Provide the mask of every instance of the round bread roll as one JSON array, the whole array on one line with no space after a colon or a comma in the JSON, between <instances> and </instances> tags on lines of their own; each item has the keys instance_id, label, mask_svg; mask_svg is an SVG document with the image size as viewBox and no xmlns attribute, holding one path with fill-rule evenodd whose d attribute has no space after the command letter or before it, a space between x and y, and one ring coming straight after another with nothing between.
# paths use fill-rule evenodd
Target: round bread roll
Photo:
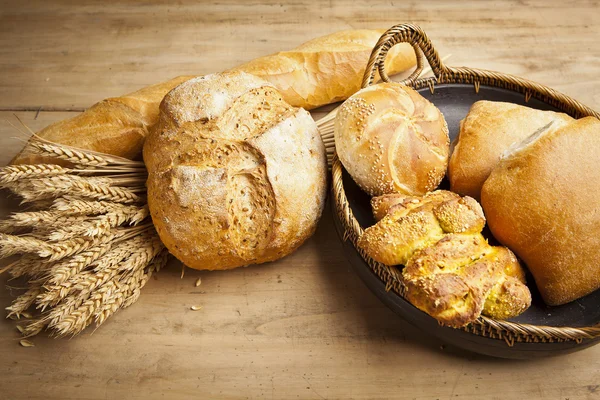
<instances>
[{"instance_id":1,"label":"round bread roll","mask_svg":"<svg viewBox=\"0 0 600 400\"><path fill-rule=\"evenodd\" d=\"M466 195L479 200L482 186L494 167L498 163L505 152L510 151L511 146L516 145L538 131L553 131L575 120L566 114L549 111L542 111L511 103L487 101L483 100L474 103L465 118L461 122L458 136L448 166L448 175L451 186L451 190L462 195Z\"/></svg>"},{"instance_id":2,"label":"round bread roll","mask_svg":"<svg viewBox=\"0 0 600 400\"><path fill-rule=\"evenodd\" d=\"M185 82L168 93L161 104L159 121L151 131L144 145L144 158L148 171L148 202L152 218L159 235L169 251L189 267L197 269L227 269L275 260L289 254L313 234L323 209L326 193L326 162L325 149L314 121L307 111L291 106L283 100L279 92L267 82L246 73L212 74Z\"/></svg>"},{"instance_id":3,"label":"round bread roll","mask_svg":"<svg viewBox=\"0 0 600 400\"><path fill-rule=\"evenodd\" d=\"M375 196L397 192L409 195L421 195L436 188L444 177L447 166L449 150L449 141L447 124L441 112L431 103L414 90L401 84L391 82L373 85L359 91L344 102L337 114L334 131L336 150L341 162L359 186L370 195Z\"/></svg>"},{"instance_id":4,"label":"round bread roll","mask_svg":"<svg viewBox=\"0 0 600 400\"><path fill-rule=\"evenodd\" d=\"M600 288L600 162L600 120L588 117L570 123L557 130L538 134L524 142L494 168L484 184L481 192L482 204L491 231L498 240L511 249L526 263L534 278L544 300L549 305L560 305L574 300Z\"/></svg>"}]
</instances>

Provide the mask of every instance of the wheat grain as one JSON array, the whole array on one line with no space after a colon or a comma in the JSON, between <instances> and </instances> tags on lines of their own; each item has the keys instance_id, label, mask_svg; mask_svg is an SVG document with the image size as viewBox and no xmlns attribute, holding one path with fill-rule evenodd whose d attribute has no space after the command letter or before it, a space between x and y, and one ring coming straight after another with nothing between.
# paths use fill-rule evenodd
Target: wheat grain
<instances>
[{"instance_id":1,"label":"wheat grain","mask_svg":"<svg viewBox=\"0 0 600 400\"><path fill-rule=\"evenodd\" d=\"M117 187L110 186L110 178L94 177L84 177L73 175L60 175L52 177L29 179L22 182L12 182L6 185L11 191L22 197L24 202L30 202L36 200L59 197L66 194L99 200L109 200L114 202L130 204L141 201L141 199L132 188Z\"/></svg>"},{"instance_id":2,"label":"wheat grain","mask_svg":"<svg viewBox=\"0 0 600 400\"><path fill-rule=\"evenodd\" d=\"M41 257L45 257L49 261L55 261L63 259L69 256L75 255L92 247L107 243L113 240L125 231L113 230L108 234L101 236L90 238L85 238L77 237L59 243L45 242L36 239L36 241L45 244L36 253Z\"/></svg>"},{"instance_id":3,"label":"wheat grain","mask_svg":"<svg viewBox=\"0 0 600 400\"><path fill-rule=\"evenodd\" d=\"M114 294L113 298L106 302L104 306L95 311L94 316L97 326L103 323L107 318L113 314L120 308L125 308L136 302L139 297L141 290L149 280L153 273L159 271L168 261L169 254L164 248L148 265L145 272L143 268L138 270L133 274L125 278L120 284L117 291Z\"/></svg>"},{"instance_id":4,"label":"wheat grain","mask_svg":"<svg viewBox=\"0 0 600 400\"><path fill-rule=\"evenodd\" d=\"M31 277L38 277L46 274L55 263L53 262L48 262L35 255L29 254L24 255L18 260L10 264L1 271L8 270L12 277L16 278L27 275Z\"/></svg>"},{"instance_id":5,"label":"wheat grain","mask_svg":"<svg viewBox=\"0 0 600 400\"><path fill-rule=\"evenodd\" d=\"M26 292L19 296L12 302L11 306L7 307L6 310L9 311L8 317L14 315L20 317L34 302L37 296L41 290L41 286L33 286L26 291Z\"/></svg>"},{"instance_id":6,"label":"wheat grain","mask_svg":"<svg viewBox=\"0 0 600 400\"><path fill-rule=\"evenodd\" d=\"M22 333L24 337L31 337L36 335L40 333L48 323L47 319L43 318L41 318L31 322L27 325L23 329Z\"/></svg>"},{"instance_id":7,"label":"wheat grain","mask_svg":"<svg viewBox=\"0 0 600 400\"><path fill-rule=\"evenodd\" d=\"M109 242L94 247L75 255L68 259L54 265L49 272L49 283L56 285L59 285L65 282L72 277L94 262L99 259L111 249L113 243Z\"/></svg>"},{"instance_id":8,"label":"wheat grain","mask_svg":"<svg viewBox=\"0 0 600 400\"><path fill-rule=\"evenodd\" d=\"M54 164L38 164L36 165L12 165L0 168L0 186L23 179L44 176L46 177L60 175L68 173L70 170Z\"/></svg>"},{"instance_id":9,"label":"wheat grain","mask_svg":"<svg viewBox=\"0 0 600 400\"><path fill-rule=\"evenodd\" d=\"M51 209L55 210L62 213L68 213L72 215L95 215L104 214L109 212L113 212L122 208L127 208L132 206L106 201L101 201L87 200L68 195L54 199Z\"/></svg>"},{"instance_id":10,"label":"wheat grain","mask_svg":"<svg viewBox=\"0 0 600 400\"><path fill-rule=\"evenodd\" d=\"M35 238L11 235L0 233L0 258L4 258L19 253L36 253L38 254L50 251L51 247L45 242Z\"/></svg>"},{"instance_id":11,"label":"wheat grain","mask_svg":"<svg viewBox=\"0 0 600 400\"><path fill-rule=\"evenodd\" d=\"M34 134L30 144L37 150L46 154L47 156L59 158L77 164L95 166L106 166L106 165L143 168L145 163L138 161L133 161L125 158L89 150L85 150L62 144L57 144L42 138Z\"/></svg>"}]
</instances>

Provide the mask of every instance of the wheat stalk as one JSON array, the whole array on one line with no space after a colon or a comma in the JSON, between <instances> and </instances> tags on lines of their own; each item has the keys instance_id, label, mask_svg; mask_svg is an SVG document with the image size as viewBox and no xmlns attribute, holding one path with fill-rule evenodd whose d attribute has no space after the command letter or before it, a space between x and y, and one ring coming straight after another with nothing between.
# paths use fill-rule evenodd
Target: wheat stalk
<instances>
[{"instance_id":1,"label":"wheat stalk","mask_svg":"<svg viewBox=\"0 0 600 400\"><path fill-rule=\"evenodd\" d=\"M55 317L56 319L50 322L49 327L55 330L57 336L61 337L67 335L75 335L79 333L91 323L94 310L100 307L110 298L117 289L117 282L110 281L93 293L77 307L70 306L68 313L61 313Z\"/></svg>"},{"instance_id":2,"label":"wheat stalk","mask_svg":"<svg viewBox=\"0 0 600 400\"><path fill-rule=\"evenodd\" d=\"M45 156L69 162L72 167L50 164L11 166L0 169L0 185L21 196L30 211L15 213L0 223L0 258L23 253L20 259L2 268L0 273L8 270L13 277L29 276L29 289L8 307L9 316L21 316L34 304L43 312L20 331L26 336L34 336L46 328L56 336L75 335L95 320L97 327L119 309L130 305L139 297L140 291L153 273L166 263L167 253L151 223L141 224L150 215L145 197L145 182L147 175L144 163L56 144L35 137L31 144L36 152ZM27 232L21 235L11 234L18 231Z\"/></svg>"},{"instance_id":3,"label":"wheat stalk","mask_svg":"<svg viewBox=\"0 0 600 400\"><path fill-rule=\"evenodd\" d=\"M7 220L3 221L0 221L0 232L14 231L17 228L44 227L51 227L69 225L81 221L79 216L64 215L66 214L58 211L33 211L31 212L25 212L15 213L9 216Z\"/></svg>"},{"instance_id":4,"label":"wheat stalk","mask_svg":"<svg viewBox=\"0 0 600 400\"><path fill-rule=\"evenodd\" d=\"M34 136L34 140L30 140L29 145L38 153L50 157L56 158L79 165L92 166L106 166L113 165L144 168L144 162L134 161L119 157L95 152L88 150L84 150L61 144L55 144L43 139L38 136Z\"/></svg>"},{"instance_id":5,"label":"wheat stalk","mask_svg":"<svg viewBox=\"0 0 600 400\"><path fill-rule=\"evenodd\" d=\"M11 306L7 307L6 310L9 311L8 317L14 315L20 318L21 315L34 303L36 298L41 291L41 287L36 285L29 288L26 292L19 296L12 302Z\"/></svg>"},{"instance_id":6,"label":"wheat stalk","mask_svg":"<svg viewBox=\"0 0 600 400\"><path fill-rule=\"evenodd\" d=\"M51 246L47 243L38 239L30 237L23 237L1 233L0 234L0 258L5 258L12 255L22 253L32 253L36 254L45 253L51 250Z\"/></svg>"},{"instance_id":7,"label":"wheat stalk","mask_svg":"<svg viewBox=\"0 0 600 400\"><path fill-rule=\"evenodd\" d=\"M58 165L50 164L38 164L36 165L12 165L0 168L0 186L20 180L35 177L46 177L66 174L69 170Z\"/></svg>"},{"instance_id":8,"label":"wheat stalk","mask_svg":"<svg viewBox=\"0 0 600 400\"><path fill-rule=\"evenodd\" d=\"M1 273L8 270L12 277L16 278L27 275L33 277L37 277L46 273L55 263L46 261L34 255L27 254L24 255L18 260L4 267L0 272Z\"/></svg>"},{"instance_id":9,"label":"wheat stalk","mask_svg":"<svg viewBox=\"0 0 600 400\"><path fill-rule=\"evenodd\" d=\"M24 202L29 202L35 200L49 198L55 198L67 194L99 200L107 200L119 203L133 203L138 202L142 199L134 192L140 190L140 188L131 189L133 188L116 187L110 186L110 178L94 177L96 178L87 178L74 175L60 175L51 177L30 179L22 182L11 182L6 185L10 190L22 197Z\"/></svg>"},{"instance_id":10,"label":"wheat stalk","mask_svg":"<svg viewBox=\"0 0 600 400\"><path fill-rule=\"evenodd\" d=\"M149 280L154 273L160 271L167 263L169 259L169 252L165 249L157 256L155 258L152 263L149 267L147 272L141 279L134 283L129 285L132 291L123 303L122 308L126 308L135 302L136 302L140 295L142 289Z\"/></svg>"},{"instance_id":11,"label":"wheat stalk","mask_svg":"<svg viewBox=\"0 0 600 400\"><path fill-rule=\"evenodd\" d=\"M81 253L75 255L68 259L54 265L49 272L49 283L56 285L62 284L72 277L76 275L86 267L100 258L110 250L112 246L112 242L108 242L91 248Z\"/></svg>"},{"instance_id":12,"label":"wheat stalk","mask_svg":"<svg viewBox=\"0 0 600 400\"><path fill-rule=\"evenodd\" d=\"M94 312L94 316L97 326L101 325L105 320L113 314L120 308L125 308L136 302L140 295L142 289L151 277L153 273L158 272L168 261L169 252L163 248L152 260L145 271L141 268L123 280L112 298Z\"/></svg>"}]
</instances>

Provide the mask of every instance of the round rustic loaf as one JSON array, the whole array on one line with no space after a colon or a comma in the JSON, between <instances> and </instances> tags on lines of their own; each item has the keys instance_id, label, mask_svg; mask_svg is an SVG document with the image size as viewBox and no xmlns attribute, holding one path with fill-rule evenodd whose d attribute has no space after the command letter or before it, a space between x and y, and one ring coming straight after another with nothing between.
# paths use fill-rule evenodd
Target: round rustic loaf
<instances>
[{"instance_id":1,"label":"round rustic loaf","mask_svg":"<svg viewBox=\"0 0 600 400\"><path fill-rule=\"evenodd\" d=\"M442 114L435 106L413 89L398 83L391 82L374 85L361 90L349 98L341 107L336 117L334 132L336 149L338 155L345 168L360 187L373 196L397 192L410 195L422 195L436 188L444 177L447 166L449 151L449 141L447 124Z\"/></svg>"},{"instance_id":2,"label":"round rustic loaf","mask_svg":"<svg viewBox=\"0 0 600 400\"><path fill-rule=\"evenodd\" d=\"M324 147L315 123L307 111L291 106L283 100L279 92L267 82L246 73L212 74L185 82L168 93L161 104L159 121L151 131L144 145L144 159L148 169L148 203L153 221L161 239L169 250L187 266L197 269L227 269L275 260L292 252L313 233L323 208L326 194L326 159Z\"/></svg>"}]
</instances>

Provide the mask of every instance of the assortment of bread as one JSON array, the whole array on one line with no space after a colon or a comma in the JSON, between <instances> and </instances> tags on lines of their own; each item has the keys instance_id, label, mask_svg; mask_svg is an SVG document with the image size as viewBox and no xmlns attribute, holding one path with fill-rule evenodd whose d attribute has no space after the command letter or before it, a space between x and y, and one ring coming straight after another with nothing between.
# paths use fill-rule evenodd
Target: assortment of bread
<instances>
[{"instance_id":1,"label":"assortment of bread","mask_svg":"<svg viewBox=\"0 0 600 400\"><path fill-rule=\"evenodd\" d=\"M376 218L383 216L376 224L366 229L357 244L377 261L390 265L405 265L402 276L407 298L411 303L446 325L457 327L463 326L477 319L481 314L504 319L518 315L528 308L531 302L531 295L525 284L525 274L512 252L506 247L491 247L480 233L485 225L485 218L479 204L470 197L462 197L452 192L439 190L420 197L395 194L372 198L373 211Z\"/></svg>"},{"instance_id":2,"label":"assortment of bread","mask_svg":"<svg viewBox=\"0 0 600 400\"><path fill-rule=\"evenodd\" d=\"M342 163L359 186L369 194L376 195L398 192L411 195L421 195L435 189L444 177L448 163L449 143L447 124L441 112L432 104L413 89L397 83L380 83L361 90L344 102L337 113L334 132L336 151Z\"/></svg>"},{"instance_id":3,"label":"assortment of bread","mask_svg":"<svg viewBox=\"0 0 600 400\"><path fill-rule=\"evenodd\" d=\"M597 195L600 179L597 156L600 151L600 121L592 117L576 120L568 115L551 111L541 111L510 103L477 101L463 120L448 163L448 132L442 113L414 90L395 83L382 83L360 90L346 101L339 110L335 124L335 143L339 159L357 184L372 197L372 206L376 224L367 228L359 239L358 245L375 260L388 265L405 265L402 274L408 300L443 323L452 326L461 326L472 321L482 313L496 318L510 318L523 312L531 303L531 296L525 284L524 272L510 248L522 259L529 268L547 305L558 305L575 300L600 288L600 241L595 229L600 223ZM490 247L480 233L485 224L484 212L475 199L481 199L491 232L505 247ZM434 191L447 171L452 191Z\"/></svg>"},{"instance_id":4,"label":"assortment of bread","mask_svg":"<svg viewBox=\"0 0 600 400\"><path fill-rule=\"evenodd\" d=\"M198 269L227 269L275 260L292 252L314 232L325 202L327 166L324 145L308 109L346 99L336 115L334 134L337 156L359 187L373 197L371 203L376 223L365 229L357 244L376 261L390 265L403 265L402 278L407 300L445 325L461 327L476 320L481 314L500 319L515 317L531 306L531 295L525 281L525 272L512 250L526 263L545 302L550 306L570 302L600 288L600 236L597 231L600 224L600 171L597 160L600 153L600 121L590 117L577 120L565 114L499 102L477 101L461 122L457 138L451 149L446 121L441 111L412 88L389 81L358 90L372 48L383 31L353 30L314 39L293 50L260 58L223 73L199 77L183 76L121 97L102 100L77 117L48 126L37 135L52 142L134 159L142 154L148 171L147 196L152 221L165 247L186 265ZM390 74L405 70L416 64L410 44L394 46L388 53L385 68ZM27 144L14 163L39 163L45 160ZM487 222L492 233L505 247L489 245L481 233ZM435 190L447 173L451 191Z\"/></svg>"},{"instance_id":5,"label":"assortment of bread","mask_svg":"<svg viewBox=\"0 0 600 400\"><path fill-rule=\"evenodd\" d=\"M288 104L273 85L252 75L241 72L232 72L191 79L180 85L166 95L160 107L159 121L152 129L144 145L144 158L148 171L148 203L155 228L166 247L187 266L198 269L226 269L275 260L289 254L314 232L325 202L327 168L324 147L315 122L307 111Z\"/></svg>"},{"instance_id":6,"label":"assortment of bread","mask_svg":"<svg viewBox=\"0 0 600 400\"><path fill-rule=\"evenodd\" d=\"M259 58L234 69L239 72L247 72L270 82L290 105L309 109L345 99L359 89L368 59L372 49L384 30L347 30L314 39L293 50ZM37 133L40 137L53 142L133 159L140 158L144 139L159 117L159 105L166 94L178 85L195 76L180 76L169 81L148 87L120 97L106 99L94 105L78 116L52 124ZM400 44L391 49L387 57L386 68L389 73L397 73L413 67L416 61L413 49L409 44ZM34 152L32 146L28 145L13 159L13 164L33 164L48 161Z\"/></svg>"}]
</instances>

